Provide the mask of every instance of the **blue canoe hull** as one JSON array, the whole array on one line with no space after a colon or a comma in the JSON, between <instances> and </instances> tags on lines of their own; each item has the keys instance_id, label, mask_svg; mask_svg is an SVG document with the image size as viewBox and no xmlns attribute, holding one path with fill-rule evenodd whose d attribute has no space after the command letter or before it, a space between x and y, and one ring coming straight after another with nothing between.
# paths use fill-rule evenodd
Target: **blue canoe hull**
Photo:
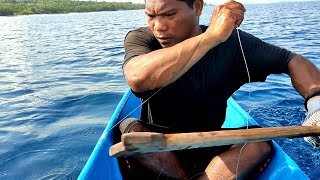
<instances>
[{"instance_id":1,"label":"blue canoe hull","mask_svg":"<svg viewBox=\"0 0 320 180\"><path fill-rule=\"evenodd\" d=\"M113 139L113 132L112 127L120 120L129 114L133 110L138 107L141 101L132 94L130 90L127 90L118 105L110 120L95 147L85 166L81 172L78 178L80 180L102 179L107 180L121 180L122 178L117 159L109 156L109 148L114 144ZM300 179L302 180L309 179L294 161L274 142L274 147L275 151L274 155L263 172L259 175L257 179L270 180L286 179L290 180L295 179ZM249 117L249 124L257 124L231 97L228 101L228 106L226 120L222 127L238 127L245 126ZM138 118L140 115L140 109L138 109L127 117L134 117Z\"/></svg>"}]
</instances>

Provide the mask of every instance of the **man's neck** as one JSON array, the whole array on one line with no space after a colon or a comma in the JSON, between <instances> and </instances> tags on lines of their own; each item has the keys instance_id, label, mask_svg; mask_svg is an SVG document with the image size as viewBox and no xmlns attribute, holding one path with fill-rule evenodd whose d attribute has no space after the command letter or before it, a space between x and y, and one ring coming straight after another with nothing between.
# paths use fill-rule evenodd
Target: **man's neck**
<instances>
[{"instance_id":1,"label":"man's neck","mask_svg":"<svg viewBox=\"0 0 320 180\"><path fill-rule=\"evenodd\" d=\"M193 34L192 37L199 35L203 33L202 30L201 26L199 25L198 27Z\"/></svg>"}]
</instances>

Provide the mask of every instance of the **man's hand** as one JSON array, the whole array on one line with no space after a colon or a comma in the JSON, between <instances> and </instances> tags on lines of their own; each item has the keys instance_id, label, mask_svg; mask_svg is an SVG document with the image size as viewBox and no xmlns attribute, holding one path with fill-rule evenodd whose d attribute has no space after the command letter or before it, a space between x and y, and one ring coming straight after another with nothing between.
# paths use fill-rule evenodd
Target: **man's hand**
<instances>
[{"instance_id":1,"label":"man's hand","mask_svg":"<svg viewBox=\"0 0 320 180\"><path fill-rule=\"evenodd\" d=\"M302 125L305 126L312 126L316 125L320 126L320 96L316 96L316 97L310 99L307 103L308 113L306 118L303 122ZM307 137L303 138L308 142L315 147L320 147L320 138L319 136L317 137Z\"/></svg>"},{"instance_id":2,"label":"man's hand","mask_svg":"<svg viewBox=\"0 0 320 180\"><path fill-rule=\"evenodd\" d=\"M208 36L212 38L221 42L222 42L226 41L236 27L239 27L242 22L244 18L244 13L246 10L242 4L238 2L233 1L229 1L225 3L225 4L217 6L214 11L211 18L210 24L206 32Z\"/></svg>"}]
</instances>

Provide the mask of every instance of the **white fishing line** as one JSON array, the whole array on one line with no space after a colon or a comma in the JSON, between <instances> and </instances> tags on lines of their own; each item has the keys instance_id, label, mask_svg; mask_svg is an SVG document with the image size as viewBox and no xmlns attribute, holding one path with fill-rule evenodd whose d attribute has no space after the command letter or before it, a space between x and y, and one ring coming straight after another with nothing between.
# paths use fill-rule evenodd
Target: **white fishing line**
<instances>
[{"instance_id":1,"label":"white fishing line","mask_svg":"<svg viewBox=\"0 0 320 180\"><path fill-rule=\"evenodd\" d=\"M109 132L113 129L119 124L123 121L134 112L144 104L151 98L155 95L162 89L164 88L162 87L155 92L149 97L145 100L138 106L130 112L124 117L113 126L106 132Z\"/></svg>"},{"instance_id":2,"label":"white fishing line","mask_svg":"<svg viewBox=\"0 0 320 180\"><path fill-rule=\"evenodd\" d=\"M247 119L246 126L247 130L249 126L249 118L251 110L251 87L250 82L251 84L251 79L249 70L246 59L243 49L240 36L239 31L239 30L240 29L236 28L237 33L240 47L243 57L243 58L245 65L248 77L249 89L249 101L248 99L249 103L248 114ZM237 160L236 175L236 180L238 179L238 172L241 156L242 152L244 148L247 144L246 142L241 148L239 153L238 162Z\"/></svg>"}]
</instances>

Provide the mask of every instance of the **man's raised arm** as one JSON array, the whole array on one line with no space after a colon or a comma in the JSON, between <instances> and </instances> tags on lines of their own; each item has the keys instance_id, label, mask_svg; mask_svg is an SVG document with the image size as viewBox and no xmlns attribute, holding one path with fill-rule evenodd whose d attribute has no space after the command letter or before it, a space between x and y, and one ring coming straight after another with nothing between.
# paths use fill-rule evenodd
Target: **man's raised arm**
<instances>
[{"instance_id":1,"label":"man's raised arm","mask_svg":"<svg viewBox=\"0 0 320 180\"><path fill-rule=\"evenodd\" d=\"M161 49L142 55L134 57L123 67L126 80L128 84L134 92L142 92L165 86L175 81L179 78L193 66L197 62L211 49L227 39L235 28L239 26L243 20L245 9L242 4L232 1L231 1L223 5L219 6L214 10L209 27L204 33L199 32L198 35L192 37L174 45L173 46ZM161 17L153 16L153 25L157 26L161 25ZM201 12L197 12L200 5L195 2L194 9L190 9L200 16ZM200 10L202 10L201 6Z\"/></svg>"}]
</instances>

